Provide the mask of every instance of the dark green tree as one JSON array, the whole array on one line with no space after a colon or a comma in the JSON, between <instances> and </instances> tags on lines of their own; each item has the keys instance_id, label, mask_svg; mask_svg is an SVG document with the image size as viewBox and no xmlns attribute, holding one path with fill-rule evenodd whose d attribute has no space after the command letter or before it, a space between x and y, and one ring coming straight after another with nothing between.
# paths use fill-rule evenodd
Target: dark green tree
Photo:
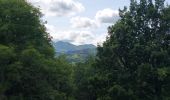
<instances>
[{"instance_id":1,"label":"dark green tree","mask_svg":"<svg viewBox=\"0 0 170 100\"><path fill-rule=\"evenodd\" d=\"M96 60L96 65L95 67L97 72L96 77L93 81L95 82L97 80L100 84L96 90L98 90L97 93L98 100L143 100L170 100L170 90L169 92L170 86L170 53L170 7L164 5L165 0L141 0L139 1L135 0L131 0L131 5L130 3L129 11L126 7L122 10L120 10L120 18L117 23L109 27L108 30L109 35L103 45L98 47L98 52Z\"/></svg>"},{"instance_id":2,"label":"dark green tree","mask_svg":"<svg viewBox=\"0 0 170 100\"><path fill-rule=\"evenodd\" d=\"M54 50L51 44L51 38L47 32L43 22L41 19L42 15L39 10L39 9L34 7L30 4L25 1L27 0L0 0L0 99L3 100L67 100L71 98L71 93L70 76L71 71L69 71L69 64L65 62L60 59L56 59L54 54L55 54Z\"/></svg>"},{"instance_id":3,"label":"dark green tree","mask_svg":"<svg viewBox=\"0 0 170 100\"><path fill-rule=\"evenodd\" d=\"M76 100L94 100L95 96L95 90L91 84L90 82L93 77L95 71L94 70L93 65L95 61L94 57L89 57L87 61L83 63L78 63L74 66L73 71L73 82L75 86L74 93L74 97L75 95Z\"/></svg>"}]
</instances>

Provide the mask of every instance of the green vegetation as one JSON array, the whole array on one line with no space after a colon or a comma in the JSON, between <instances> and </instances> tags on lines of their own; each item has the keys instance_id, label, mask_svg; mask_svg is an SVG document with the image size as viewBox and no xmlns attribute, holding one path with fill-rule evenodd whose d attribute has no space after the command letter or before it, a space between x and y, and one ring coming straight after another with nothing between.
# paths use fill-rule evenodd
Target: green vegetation
<instances>
[{"instance_id":1,"label":"green vegetation","mask_svg":"<svg viewBox=\"0 0 170 100\"><path fill-rule=\"evenodd\" d=\"M95 46L91 44L86 44L77 46L73 44L67 42L59 41L54 43L53 42L54 49L55 47L56 55L57 56L64 56L62 55L66 56L67 61L73 64L76 63L81 62L85 62L89 56L95 56L97 51L96 46Z\"/></svg>"},{"instance_id":2,"label":"green vegetation","mask_svg":"<svg viewBox=\"0 0 170 100\"><path fill-rule=\"evenodd\" d=\"M55 51L52 45L51 38L44 27L44 23L41 19L42 15L41 12L30 4L23 0L0 0L0 100L170 100L170 6L164 6L164 0L140 0L140 2L136 2L135 0L131 0L129 11L126 7L122 10L120 10L120 19L113 25L108 28L108 35L107 39L102 46L98 46L97 57L90 57L84 62L73 65L67 62L65 57L61 56L57 58L55 56Z\"/></svg>"},{"instance_id":3,"label":"green vegetation","mask_svg":"<svg viewBox=\"0 0 170 100\"><path fill-rule=\"evenodd\" d=\"M120 19L117 23L112 26L108 28L109 35L106 41L102 47L98 46L98 52L96 60L96 76L93 82L98 81L100 87L97 87L96 98L99 100L160 100L169 100L170 98L170 39L170 6L164 7L164 0L155 0L154 4L152 0L140 0L140 3L138 3L134 0L132 0L128 11L126 7L122 10L120 10Z\"/></svg>"},{"instance_id":4,"label":"green vegetation","mask_svg":"<svg viewBox=\"0 0 170 100\"><path fill-rule=\"evenodd\" d=\"M40 19L42 15L41 14L38 9L33 7L29 4L23 0L0 0L0 99L3 100L61 100L65 100L71 97L71 93L70 76L71 70L68 69L69 64L59 59L54 58L55 54L54 50L50 42L50 36L46 31L42 21Z\"/></svg>"}]
</instances>

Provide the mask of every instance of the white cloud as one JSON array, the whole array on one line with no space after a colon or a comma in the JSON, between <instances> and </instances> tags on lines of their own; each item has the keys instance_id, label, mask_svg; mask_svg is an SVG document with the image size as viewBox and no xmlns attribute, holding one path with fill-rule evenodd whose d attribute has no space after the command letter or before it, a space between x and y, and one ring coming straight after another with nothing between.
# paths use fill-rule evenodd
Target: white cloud
<instances>
[{"instance_id":1,"label":"white cloud","mask_svg":"<svg viewBox=\"0 0 170 100\"><path fill-rule=\"evenodd\" d=\"M73 15L80 12L84 11L85 9L83 5L81 3L74 0L28 0L28 2L31 2L34 6L39 7L40 7L41 11L47 16L68 16Z\"/></svg>"},{"instance_id":2,"label":"white cloud","mask_svg":"<svg viewBox=\"0 0 170 100\"><path fill-rule=\"evenodd\" d=\"M106 33L102 33L102 34L95 36L97 37L93 39L91 43L97 46L98 45L102 45L105 40L106 42L106 38L108 34Z\"/></svg>"},{"instance_id":3,"label":"white cloud","mask_svg":"<svg viewBox=\"0 0 170 100\"><path fill-rule=\"evenodd\" d=\"M99 26L96 22L96 21L86 17L80 17L79 16L71 18L70 23L71 23L73 28L94 28Z\"/></svg>"},{"instance_id":4,"label":"white cloud","mask_svg":"<svg viewBox=\"0 0 170 100\"><path fill-rule=\"evenodd\" d=\"M96 13L95 19L101 23L113 23L118 20L119 16L119 12L117 10L113 10L109 8L108 8L101 10Z\"/></svg>"},{"instance_id":5,"label":"white cloud","mask_svg":"<svg viewBox=\"0 0 170 100\"><path fill-rule=\"evenodd\" d=\"M69 26L67 30L64 30L65 28L61 30L56 27L51 23L53 25L46 24L47 30L53 38L53 41L67 41L77 45L84 44L92 44L97 45L97 43L102 44L104 40L105 42L106 37L107 33L106 35L103 31L103 34L100 34L99 30L106 26L103 25L108 25L109 22L110 23L114 23L119 18L118 15L118 11L113 10L109 8L105 9L98 11L94 17L94 18L83 17L77 16L71 18L70 21L72 28ZM74 15L85 10L84 6L77 0L27 0L30 2L35 6L40 8L46 18L52 18L48 16L58 16L56 17L69 16ZM92 28L98 28L94 30ZM75 29L71 29L73 28L77 28ZM105 24L103 23L107 23L107 24ZM100 28L97 27L101 26L100 27Z\"/></svg>"},{"instance_id":6,"label":"white cloud","mask_svg":"<svg viewBox=\"0 0 170 100\"><path fill-rule=\"evenodd\" d=\"M87 17L78 17L80 16L72 17L70 21L70 22L73 28L96 28L100 26L104 23L115 23L119 18L119 12L117 10L113 10L109 8L108 8L101 10L97 12L95 18L93 19L91 19Z\"/></svg>"},{"instance_id":7,"label":"white cloud","mask_svg":"<svg viewBox=\"0 0 170 100\"><path fill-rule=\"evenodd\" d=\"M82 4L76 1L70 0L54 0L56 1L53 0L52 5L49 10L49 11L53 12L56 16L62 16L69 15L73 15L78 12L80 12L84 10L84 8Z\"/></svg>"},{"instance_id":8,"label":"white cloud","mask_svg":"<svg viewBox=\"0 0 170 100\"><path fill-rule=\"evenodd\" d=\"M88 44L93 42L91 41L95 39L95 38L94 34L90 31L84 31L78 30L80 31L74 30L69 30L61 31L63 30L58 31L53 25L50 25L46 24L47 29L47 33L48 31L53 38L53 41L68 41L77 45L84 44Z\"/></svg>"},{"instance_id":9,"label":"white cloud","mask_svg":"<svg viewBox=\"0 0 170 100\"><path fill-rule=\"evenodd\" d=\"M59 30L59 31L52 25L48 25L47 23L46 28L47 26L47 30L53 38L53 41L66 41L72 43L76 45L87 44L92 44L97 45L98 43L101 44L103 43L103 40L104 42L107 34L100 34L94 33L90 31L86 31L80 30L79 31L75 30L64 30L66 31Z\"/></svg>"},{"instance_id":10,"label":"white cloud","mask_svg":"<svg viewBox=\"0 0 170 100\"><path fill-rule=\"evenodd\" d=\"M56 33L52 34L52 35L54 39L54 41L68 41L72 43L77 45L91 43L91 40L95 39L94 38L93 34L89 31L78 31L70 30L68 31L59 31Z\"/></svg>"}]
</instances>

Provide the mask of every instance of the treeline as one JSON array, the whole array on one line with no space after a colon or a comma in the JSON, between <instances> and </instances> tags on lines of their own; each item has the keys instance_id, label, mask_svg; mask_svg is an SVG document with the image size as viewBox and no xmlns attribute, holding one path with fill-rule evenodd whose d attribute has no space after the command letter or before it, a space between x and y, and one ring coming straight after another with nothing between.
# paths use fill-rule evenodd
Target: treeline
<instances>
[{"instance_id":1,"label":"treeline","mask_svg":"<svg viewBox=\"0 0 170 100\"><path fill-rule=\"evenodd\" d=\"M84 63L77 63L75 66L67 62L63 56L56 59L54 49L51 44L51 37L46 31L44 23L41 19L42 15L38 8L35 8L24 0L0 0L0 100L170 100L170 6L164 4L164 0L141 0L138 2L135 0L131 0L129 10L125 7L123 10L119 10L120 19L113 25L108 28L108 37L102 46L98 46L98 52L96 57L91 57Z\"/></svg>"}]
</instances>

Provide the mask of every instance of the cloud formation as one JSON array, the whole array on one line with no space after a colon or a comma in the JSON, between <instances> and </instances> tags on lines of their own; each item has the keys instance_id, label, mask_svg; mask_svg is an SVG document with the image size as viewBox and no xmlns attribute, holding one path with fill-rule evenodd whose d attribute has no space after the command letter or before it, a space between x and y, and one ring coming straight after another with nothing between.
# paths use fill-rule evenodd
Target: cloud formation
<instances>
[{"instance_id":1,"label":"cloud formation","mask_svg":"<svg viewBox=\"0 0 170 100\"><path fill-rule=\"evenodd\" d=\"M102 44L103 40L104 42L107 34L102 28L106 27L108 24L108 27L110 23L114 23L118 20L119 16L118 11L113 9L109 8L94 12L94 16L95 15L93 18L89 18L89 16L83 17L79 17L82 15L76 15L79 13L85 10L84 6L77 0L28 0L29 2L35 6L40 8L41 12L45 15L45 18L47 18L51 20L51 21L55 20L56 19L57 21L57 17L61 17L64 19L69 18L71 17L70 21L71 27L68 27L67 30L63 30L67 28L59 28L52 22L50 24L46 24L47 30L53 38L53 41L67 41L77 45L84 44L92 44L97 45L97 43ZM63 21L64 24L69 24L69 22L67 22ZM56 16L51 19L50 18L52 17L49 16ZM70 17L65 17L68 16Z\"/></svg>"},{"instance_id":2,"label":"cloud formation","mask_svg":"<svg viewBox=\"0 0 170 100\"><path fill-rule=\"evenodd\" d=\"M92 42L90 41L94 39L94 38L93 34L89 31L78 31L70 30L68 31L60 31L54 34L52 34L54 39L54 41L62 41L60 40L64 41L62 40L67 41L68 41L74 44L78 45L83 44L87 44Z\"/></svg>"},{"instance_id":3,"label":"cloud formation","mask_svg":"<svg viewBox=\"0 0 170 100\"><path fill-rule=\"evenodd\" d=\"M117 10L113 10L109 8L104 9L99 11L98 10L94 18L92 19L91 19L87 17L79 17L81 16L72 17L70 21L72 27L75 28L96 28L100 26L104 23L108 23L107 24L111 23L115 23L119 18L119 12Z\"/></svg>"},{"instance_id":4,"label":"cloud formation","mask_svg":"<svg viewBox=\"0 0 170 100\"><path fill-rule=\"evenodd\" d=\"M99 26L96 22L96 21L91 19L87 17L80 17L79 16L71 18L70 23L71 23L73 28L94 28Z\"/></svg>"},{"instance_id":5,"label":"cloud formation","mask_svg":"<svg viewBox=\"0 0 170 100\"><path fill-rule=\"evenodd\" d=\"M106 33L100 34L94 33L91 31L77 30L79 31L75 30L71 30L61 31L62 30L58 31L53 25L50 25L46 24L47 30L53 38L53 41L66 41L72 43L76 45L89 44L93 44L97 46L97 44L102 44L105 39L107 35Z\"/></svg>"},{"instance_id":6,"label":"cloud formation","mask_svg":"<svg viewBox=\"0 0 170 100\"><path fill-rule=\"evenodd\" d=\"M53 41L68 41L74 44L78 45L83 44L88 44L93 42L91 41L95 39L95 35L90 31L77 30L73 30L59 31L52 25L50 25L46 24L47 29L47 33L48 31L53 38Z\"/></svg>"},{"instance_id":7,"label":"cloud formation","mask_svg":"<svg viewBox=\"0 0 170 100\"><path fill-rule=\"evenodd\" d=\"M119 18L119 12L117 10L113 10L109 8L108 8L101 10L96 13L95 19L101 23L112 23L116 22Z\"/></svg>"},{"instance_id":8,"label":"cloud formation","mask_svg":"<svg viewBox=\"0 0 170 100\"><path fill-rule=\"evenodd\" d=\"M32 3L34 6L39 7L40 7L43 13L47 16L68 16L73 15L80 12L84 11L85 9L83 5L81 3L74 0L28 0L28 2Z\"/></svg>"}]
</instances>

